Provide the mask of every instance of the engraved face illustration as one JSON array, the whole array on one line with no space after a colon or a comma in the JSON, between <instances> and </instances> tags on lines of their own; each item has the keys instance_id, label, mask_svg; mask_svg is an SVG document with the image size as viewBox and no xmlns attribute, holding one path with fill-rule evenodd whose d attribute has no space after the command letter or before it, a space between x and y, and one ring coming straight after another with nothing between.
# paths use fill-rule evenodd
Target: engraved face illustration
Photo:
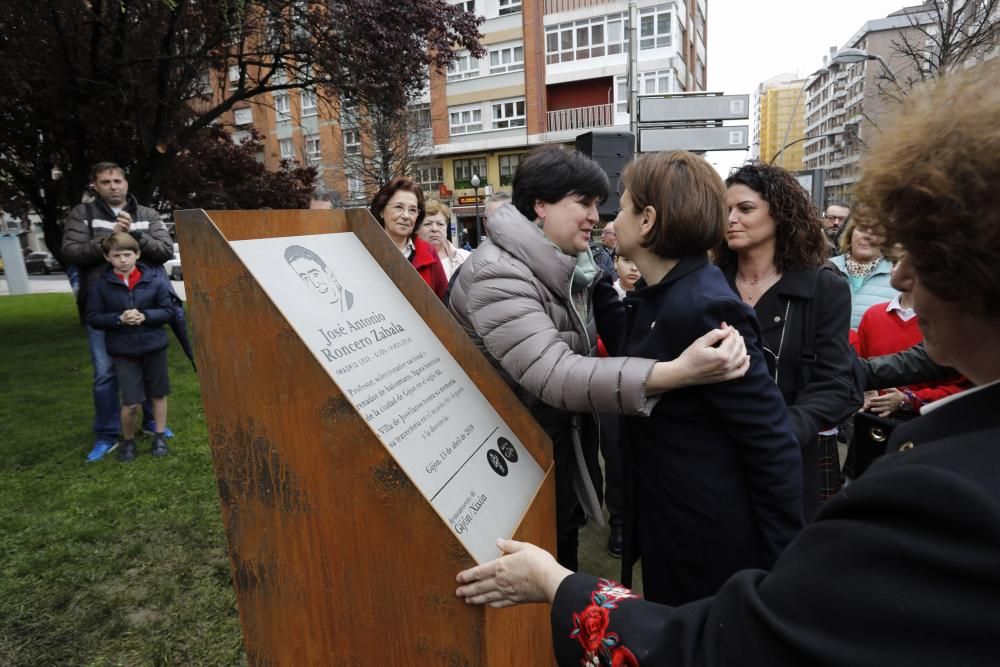
<instances>
[{"instance_id":1,"label":"engraved face illustration","mask_svg":"<svg viewBox=\"0 0 1000 667\"><path fill-rule=\"evenodd\" d=\"M351 303L344 303L345 295L349 295L340 283L335 274L321 257L311 250L302 246L294 245L285 249L284 256L289 266L299 277L311 289L330 303L339 305L342 311L350 309Z\"/></svg>"}]
</instances>

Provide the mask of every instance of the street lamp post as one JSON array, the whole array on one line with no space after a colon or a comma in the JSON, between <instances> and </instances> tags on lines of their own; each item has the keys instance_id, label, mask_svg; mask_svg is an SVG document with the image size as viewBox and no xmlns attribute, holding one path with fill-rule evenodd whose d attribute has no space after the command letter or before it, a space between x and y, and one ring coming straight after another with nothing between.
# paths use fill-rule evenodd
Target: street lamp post
<instances>
[{"instance_id":1,"label":"street lamp post","mask_svg":"<svg viewBox=\"0 0 1000 667\"><path fill-rule=\"evenodd\" d=\"M874 60L879 62L884 70L891 80L896 81L896 77L890 69L886 60L880 55L870 53L862 49L854 48L847 48L842 50L832 57L831 63L842 65L853 64L868 60Z\"/></svg>"},{"instance_id":2,"label":"street lamp post","mask_svg":"<svg viewBox=\"0 0 1000 667\"><path fill-rule=\"evenodd\" d=\"M788 143L781 147L770 161L771 165L777 165L777 158L788 148L799 143L813 139L822 138L832 138L840 135L840 132L833 132L829 133L821 134L813 136L805 136Z\"/></svg>"},{"instance_id":3,"label":"street lamp post","mask_svg":"<svg viewBox=\"0 0 1000 667\"><path fill-rule=\"evenodd\" d=\"M475 247L478 247L481 237L481 227L479 207L478 190L481 182L479 177L477 174L473 174L471 178L470 182L474 189L475 197L476 234L476 242Z\"/></svg>"}]
</instances>

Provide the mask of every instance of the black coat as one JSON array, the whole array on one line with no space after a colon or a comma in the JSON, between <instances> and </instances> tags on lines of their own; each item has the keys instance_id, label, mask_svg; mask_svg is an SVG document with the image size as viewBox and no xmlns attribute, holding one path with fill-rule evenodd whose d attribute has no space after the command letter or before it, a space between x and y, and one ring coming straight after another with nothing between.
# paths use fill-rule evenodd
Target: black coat
<instances>
[{"instance_id":1,"label":"black coat","mask_svg":"<svg viewBox=\"0 0 1000 667\"><path fill-rule=\"evenodd\" d=\"M696 339L725 321L742 333L751 359L750 371L740 380L673 390L660 399L649 418L625 417L626 487L636 487L626 512L627 564L634 551L632 535L637 535L643 566L644 594L650 599L677 604L712 594L734 572L749 567L769 567L802 526L802 477L800 452L782 397L768 373L760 343L760 331L752 310L730 290L722 273L702 256L684 257L658 284L642 287L626 295L626 355L673 361Z\"/></svg>"},{"instance_id":2,"label":"black coat","mask_svg":"<svg viewBox=\"0 0 1000 667\"><path fill-rule=\"evenodd\" d=\"M788 270L780 280L763 295L754 308L762 329L769 371L776 381L788 406L798 441L804 446L813 441L820 431L835 427L859 409L863 402L863 394L856 378L856 356L848 340L851 312L850 289L844 278L832 268ZM727 277L734 293L738 293L735 286L735 266L727 270ZM814 333L812 342L805 340L810 328Z\"/></svg>"},{"instance_id":3,"label":"black coat","mask_svg":"<svg viewBox=\"0 0 1000 667\"><path fill-rule=\"evenodd\" d=\"M173 310L167 283L150 267L138 264L142 275L131 291L109 266L100 279L92 282L87 302L87 323L94 328L106 331L106 344L108 353L115 356L139 356L164 349L168 346L168 336L163 326L171 321ZM120 322L119 317L124 311L135 308L146 316L145 322L137 326L127 325Z\"/></svg>"},{"instance_id":4,"label":"black coat","mask_svg":"<svg viewBox=\"0 0 1000 667\"><path fill-rule=\"evenodd\" d=\"M643 665L694 666L763 666L842 665L855 667L992 666L1000 664L1000 641L996 641L1000 611L1000 473L1000 385L994 384L944 405L894 430L888 455L875 462L866 474L825 504L814 520L787 548L771 572L743 571L732 577L714 597L673 609L625 596L625 590L605 588L603 598L592 595L600 584L589 575L571 575L560 585L552 609L553 638L559 665L580 665L584 645L604 641L608 653L627 650ZM573 635L575 614L583 630Z\"/></svg>"},{"instance_id":5,"label":"black coat","mask_svg":"<svg viewBox=\"0 0 1000 667\"><path fill-rule=\"evenodd\" d=\"M960 374L955 369L937 364L927 354L924 341L920 342L905 350L889 355L869 358L862 360L866 374L866 388L871 389L891 388L897 386L951 379Z\"/></svg>"}]
</instances>

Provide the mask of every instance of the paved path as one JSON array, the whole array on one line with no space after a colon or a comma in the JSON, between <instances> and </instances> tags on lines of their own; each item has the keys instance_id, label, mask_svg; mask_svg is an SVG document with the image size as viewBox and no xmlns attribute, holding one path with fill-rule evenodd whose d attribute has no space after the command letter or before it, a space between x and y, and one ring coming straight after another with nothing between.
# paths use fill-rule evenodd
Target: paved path
<instances>
[{"instance_id":1,"label":"paved path","mask_svg":"<svg viewBox=\"0 0 1000 667\"><path fill-rule=\"evenodd\" d=\"M64 274L53 274L48 276L42 275L29 275L29 286L32 294L47 293L69 293L71 290L68 280ZM179 281L172 281L174 288L181 299L186 301L186 295L183 282ZM6 278L0 275L0 297L9 295L9 290Z\"/></svg>"}]
</instances>

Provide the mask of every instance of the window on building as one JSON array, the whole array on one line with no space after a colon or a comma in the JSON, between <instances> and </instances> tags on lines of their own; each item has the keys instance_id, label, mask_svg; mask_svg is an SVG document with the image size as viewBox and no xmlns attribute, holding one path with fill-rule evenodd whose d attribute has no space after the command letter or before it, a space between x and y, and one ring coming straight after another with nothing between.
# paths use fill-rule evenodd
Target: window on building
<instances>
[{"instance_id":1,"label":"window on building","mask_svg":"<svg viewBox=\"0 0 1000 667\"><path fill-rule=\"evenodd\" d=\"M483 130L481 106L473 106L475 107L457 108L449 108L450 130L451 135L465 134L475 132L480 132Z\"/></svg>"},{"instance_id":2,"label":"window on building","mask_svg":"<svg viewBox=\"0 0 1000 667\"><path fill-rule=\"evenodd\" d=\"M343 129L343 135L344 153L347 155L354 155L360 153L360 135L358 129Z\"/></svg>"},{"instance_id":3,"label":"window on building","mask_svg":"<svg viewBox=\"0 0 1000 667\"><path fill-rule=\"evenodd\" d=\"M212 78L210 70L199 73L198 82L196 88L198 94L203 95L209 95L212 91Z\"/></svg>"},{"instance_id":4,"label":"window on building","mask_svg":"<svg viewBox=\"0 0 1000 667\"><path fill-rule=\"evenodd\" d=\"M301 105L302 109L301 114L304 117L316 116L318 112L317 109L317 101L315 93L311 91L305 90L301 94Z\"/></svg>"},{"instance_id":5,"label":"window on building","mask_svg":"<svg viewBox=\"0 0 1000 667\"><path fill-rule=\"evenodd\" d=\"M457 2L452 2L450 3L458 7L463 11L472 13L476 13L476 0L460 0Z\"/></svg>"},{"instance_id":6,"label":"window on building","mask_svg":"<svg viewBox=\"0 0 1000 667\"><path fill-rule=\"evenodd\" d=\"M448 68L447 82L452 82L481 76L481 61L471 56L468 51L462 51L457 54L455 59Z\"/></svg>"},{"instance_id":7,"label":"window on building","mask_svg":"<svg viewBox=\"0 0 1000 667\"><path fill-rule=\"evenodd\" d=\"M245 140L249 139L251 136L250 132L246 131L233 132L230 136L233 143L239 145Z\"/></svg>"},{"instance_id":8,"label":"window on building","mask_svg":"<svg viewBox=\"0 0 1000 667\"><path fill-rule=\"evenodd\" d=\"M253 113L252 108L248 107L234 109L234 124L238 126L249 125L253 123Z\"/></svg>"},{"instance_id":9,"label":"window on building","mask_svg":"<svg viewBox=\"0 0 1000 667\"><path fill-rule=\"evenodd\" d=\"M490 68L490 74L496 74L510 72L520 71L524 69L524 60L523 45L515 44L489 50Z\"/></svg>"},{"instance_id":10,"label":"window on building","mask_svg":"<svg viewBox=\"0 0 1000 667\"><path fill-rule=\"evenodd\" d=\"M626 16L622 13L590 18L546 27L546 62L550 64L615 54L624 52Z\"/></svg>"},{"instance_id":11,"label":"window on building","mask_svg":"<svg viewBox=\"0 0 1000 667\"><path fill-rule=\"evenodd\" d=\"M616 113L628 113L629 94L628 83L628 78L624 76L618 76L616 79L616 94L615 98L616 104Z\"/></svg>"},{"instance_id":12,"label":"window on building","mask_svg":"<svg viewBox=\"0 0 1000 667\"><path fill-rule=\"evenodd\" d=\"M240 75L240 69L238 65L231 65L228 69L228 78L231 83L235 83L239 81Z\"/></svg>"},{"instance_id":13,"label":"window on building","mask_svg":"<svg viewBox=\"0 0 1000 667\"><path fill-rule=\"evenodd\" d=\"M411 105L409 109L411 128L415 131L424 131L432 129L432 120L430 107L429 103Z\"/></svg>"},{"instance_id":14,"label":"window on building","mask_svg":"<svg viewBox=\"0 0 1000 667\"><path fill-rule=\"evenodd\" d=\"M656 71L644 72L639 73L639 88L640 94L664 94L674 92L673 84L673 74L672 70L660 70Z\"/></svg>"},{"instance_id":15,"label":"window on building","mask_svg":"<svg viewBox=\"0 0 1000 667\"><path fill-rule=\"evenodd\" d=\"M364 184L363 179L357 175L348 173L346 177L348 192L348 198L352 200L361 200L366 199Z\"/></svg>"},{"instance_id":16,"label":"window on building","mask_svg":"<svg viewBox=\"0 0 1000 667\"><path fill-rule=\"evenodd\" d=\"M321 151L321 144L319 134L305 135L305 151L307 160L312 163L320 162L322 156Z\"/></svg>"},{"instance_id":17,"label":"window on building","mask_svg":"<svg viewBox=\"0 0 1000 667\"><path fill-rule=\"evenodd\" d=\"M279 151L282 160L295 160L295 153L293 141L291 138L279 139Z\"/></svg>"},{"instance_id":18,"label":"window on building","mask_svg":"<svg viewBox=\"0 0 1000 667\"><path fill-rule=\"evenodd\" d=\"M421 187L424 191L436 191L443 182L443 169L441 165L429 164L416 165L413 169L413 175L414 179Z\"/></svg>"},{"instance_id":19,"label":"window on building","mask_svg":"<svg viewBox=\"0 0 1000 667\"><path fill-rule=\"evenodd\" d=\"M671 46L671 11L669 5L656 5L658 6L641 9L639 18L640 22L639 28L640 38L639 45L642 50Z\"/></svg>"},{"instance_id":20,"label":"window on building","mask_svg":"<svg viewBox=\"0 0 1000 667\"><path fill-rule=\"evenodd\" d=\"M524 158L526 154L520 153L521 154L505 155L499 156L500 185L505 186L512 184L513 177L519 164Z\"/></svg>"},{"instance_id":21,"label":"window on building","mask_svg":"<svg viewBox=\"0 0 1000 667\"><path fill-rule=\"evenodd\" d=\"M480 187L487 185L487 166L485 157L477 157L479 158L459 159L454 161L455 189L472 189L471 178L474 173L480 177Z\"/></svg>"},{"instance_id":22,"label":"window on building","mask_svg":"<svg viewBox=\"0 0 1000 667\"><path fill-rule=\"evenodd\" d=\"M521 0L499 0L498 5L498 12L500 16L521 12Z\"/></svg>"},{"instance_id":23,"label":"window on building","mask_svg":"<svg viewBox=\"0 0 1000 667\"><path fill-rule=\"evenodd\" d=\"M679 92L680 88L672 70L667 69L638 73L638 95L663 94ZM629 99L628 80L626 76L618 76L615 80L615 101L617 113L628 113L628 103Z\"/></svg>"},{"instance_id":24,"label":"window on building","mask_svg":"<svg viewBox=\"0 0 1000 667\"><path fill-rule=\"evenodd\" d=\"M524 99L504 101L492 104L492 125L493 129L504 129L525 126L525 103Z\"/></svg>"},{"instance_id":25,"label":"window on building","mask_svg":"<svg viewBox=\"0 0 1000 667\"><path fill-rule=\"evenodd\" d=\"M280 123L290 121L291 117L291 111L290 98L287 93L279 93L274 95L274 104L276 115L276 121Z\"/></svg>"}]
</instances>

